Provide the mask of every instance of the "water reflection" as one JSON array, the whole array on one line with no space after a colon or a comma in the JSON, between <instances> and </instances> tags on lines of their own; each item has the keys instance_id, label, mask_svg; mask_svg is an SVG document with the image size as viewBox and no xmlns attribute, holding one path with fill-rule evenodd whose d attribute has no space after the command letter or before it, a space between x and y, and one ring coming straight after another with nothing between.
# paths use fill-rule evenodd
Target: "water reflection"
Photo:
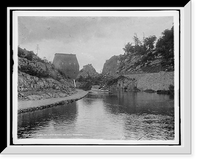
<instances>
[{"instance_id":1,"label":"water reflection","mask_svg":"<svg viewBox=\"0 0 200 163\"><path fill-rule=\"evenodd\" d=\"M57 131L61 129L63 125L65 126L69 126L70 124L74 124L75 120L76 122L77 114L77 110L76 103L72 103L72 104L61 106L54 107L42 110L20 114L18 116L18 137L20 138L25 136L28 137L33 137L32 134L37 133L37 131L43 130L46 128L51 127L54 131L58 130Z\"/></svg>"},{"instance_id":2,"label":"water reflection","mask_svg":"<svg viewBox=\"0 0 200 163\"><path fill-rule=\"evenodd\" d=\"M137 93L129 92L124 92L121 91L117 92L110 97L111 96L105 96L104 101L106 104L107 102L108 109L111 113L116 114L120 113L135 114L151 113L156 114L162 114L173 115L174 111L174 103L172 99L167 95L159 95L155 93L147 93L141 92Z\"/></svg>"},{"instance_id":3,"label":"water reflection","mask_svg":"<svg viewBox=\"0 0 200 163\"><path fill-rule=\"evenodd\" d=\"M113 139L148 140L154 139L159 140L174 139L174 100L167 95L159 95L155 93L146 93L138 92L140 93L126 92L117 92L113 94L90 94L86 97L69 105L60 106L38 111L27 113L19 114L18 119L18 138L73 138L96 139Z\"/></svg>"}]
</instances>

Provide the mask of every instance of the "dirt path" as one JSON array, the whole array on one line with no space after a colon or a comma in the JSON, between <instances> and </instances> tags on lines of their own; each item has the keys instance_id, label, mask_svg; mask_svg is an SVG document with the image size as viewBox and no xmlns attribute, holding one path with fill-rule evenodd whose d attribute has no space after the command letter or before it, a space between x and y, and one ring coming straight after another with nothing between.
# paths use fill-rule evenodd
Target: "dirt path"
<instances>
[{"instance_id":1,"label":"dirt path","mask_svg":"<svg viewBox=\"0 0 200 163\"><path fill-rule=\"evenodd\" d=\"M29 109L33 110L35 108L40 108L41 110L41 107L48 106L52 105L53 107L53 104L57 104L64 101L78 100L82 98L88 94L88 92L86 91L77 89L77 92L74 94L70 96L61 98L55 98L39 100L35 100L23 101L19 101L18 104L18 112L22 112L26 110L28 111Z\"/></svg>"}]
</instances>

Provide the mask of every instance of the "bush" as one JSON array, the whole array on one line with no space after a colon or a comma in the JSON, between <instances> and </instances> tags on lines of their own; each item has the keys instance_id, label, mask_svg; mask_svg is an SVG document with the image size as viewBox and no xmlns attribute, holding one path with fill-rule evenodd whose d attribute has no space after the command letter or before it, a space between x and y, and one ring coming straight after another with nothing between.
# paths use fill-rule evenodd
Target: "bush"
<instances>
[{"instance_id":1,"label":"bush","mask_svg":"<svg viewBox=\"0 0 200 163\"><path fill-rule=\"evenodd\" d=\"M29 53L24 57L27 59L31 61L32 61L33 57L34 56L30 53Z\"/></svg>"}]
</instances>

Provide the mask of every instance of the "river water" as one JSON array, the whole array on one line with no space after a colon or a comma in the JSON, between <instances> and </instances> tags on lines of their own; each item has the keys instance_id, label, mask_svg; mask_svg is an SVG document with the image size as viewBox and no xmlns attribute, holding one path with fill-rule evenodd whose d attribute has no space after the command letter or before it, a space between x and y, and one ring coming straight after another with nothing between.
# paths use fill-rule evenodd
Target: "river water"
<instances>
[{"instance_id":1,"label":"river water","mask_svg":"<svg viewBox=\"0 0 200 163\"><path fill-rule=\"evenodd\" d=\"M73 103L32 112L19 114L18 117L18 138L39 138L46 139L51 138L78 139L76 138L85 139L94 139L117 140L174 140L174 99L168 95L162 95L154 93L148 93L140 92L136 93L119 91L112 94L105 93L93 94L89 94L82 99Z\"/></svg>"}]
</instances>

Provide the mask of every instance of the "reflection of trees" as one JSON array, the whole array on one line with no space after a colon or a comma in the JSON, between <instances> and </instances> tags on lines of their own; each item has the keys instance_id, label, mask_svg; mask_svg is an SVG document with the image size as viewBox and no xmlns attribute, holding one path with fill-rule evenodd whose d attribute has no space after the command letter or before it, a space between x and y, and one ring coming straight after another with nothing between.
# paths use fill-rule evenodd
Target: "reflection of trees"
<instances>
[{"instance_id":1,"label":"reflection of trees","mask_svg":"<svg viewBox=\"0 0 200 163\"><path fill-rule=\"evenodd\" d=\"M131 114L136 112L137 108L137 101L136 99L137 93L129 92L120 91L118 94L119 100L119 104L125 107L123 108L125 113L127 113Z\"/></svg>"},{"instance_id":2,"label":"reflection of trees","mask_svg":"<svg viewBox=\"0 0 200 163\"><path fill-rule=\"evenodd\" d=\"M116 96L106 96L104 99L105 103L107 103L107 110L113 114L123 113L134 114L150 113L155 114L167 114L173 112L170 110L173 110L173 99L170 99L168 95L159 95L155 93L151 93L137 92L138 93L130 92L119 91L114 95Z\"/></svg>"},{"instance_id":3,"label":"reflection of trees","mask_svg":"<svg viewBox=\"0 0 200 163\"><path fill-rule=\"evenodd\" d=\"M107 96L109 96L107 94L103 93L90 93L86 96L88 97L83 98L81 101L83 104L87 106L87 105L90 106L88 105L92 105L97 101L102 100Z\"/></svg>"},{"instance_id":4,"label":"reflection of trees","mask_svg":"<svg viewBox=\"0 0 200 163\"><path fill-rule=\"evenodd\" d=\"M76 102L74 102L72 103L67 105L61 109L54 109L53 111L53 115L52 113L53 117L52 118L54 119L51 119L55 121L57 125L64 123L69 123L67 124L74 123L75 119L76 121L77 113L77 109Z\"/></svg>"},{"instance_id":5,"label":"reflection of trees","mask_svg":"<svg viewBox=\"0 0 200 163\"><path fill-rule=\"evenodd\" d=\"M112 114L125 113L131 114L135 112L136 106L135 94L127 92L120 91L118 92L114 95L112 96L108 96L104 98L105 103L109 104L108 105L108 109Z\"/></svg>"},{"instance_id":6,"label":"reflection of trees","mask_svg":"<svg viewBox=\"0 0 200 163\"><path fill-rule=\"evenodd\" d=\"M32 112L24 113L18 115L18 133L24 133L36 130L41 127L48 126L48 124L50 121L54 121L54 127L63 123L68 123L66 124L74 123L74 120L75 122L77 116L77 112L76 103L71 103L71 104L49 108Z\"/></svg>"}]
</instances>

